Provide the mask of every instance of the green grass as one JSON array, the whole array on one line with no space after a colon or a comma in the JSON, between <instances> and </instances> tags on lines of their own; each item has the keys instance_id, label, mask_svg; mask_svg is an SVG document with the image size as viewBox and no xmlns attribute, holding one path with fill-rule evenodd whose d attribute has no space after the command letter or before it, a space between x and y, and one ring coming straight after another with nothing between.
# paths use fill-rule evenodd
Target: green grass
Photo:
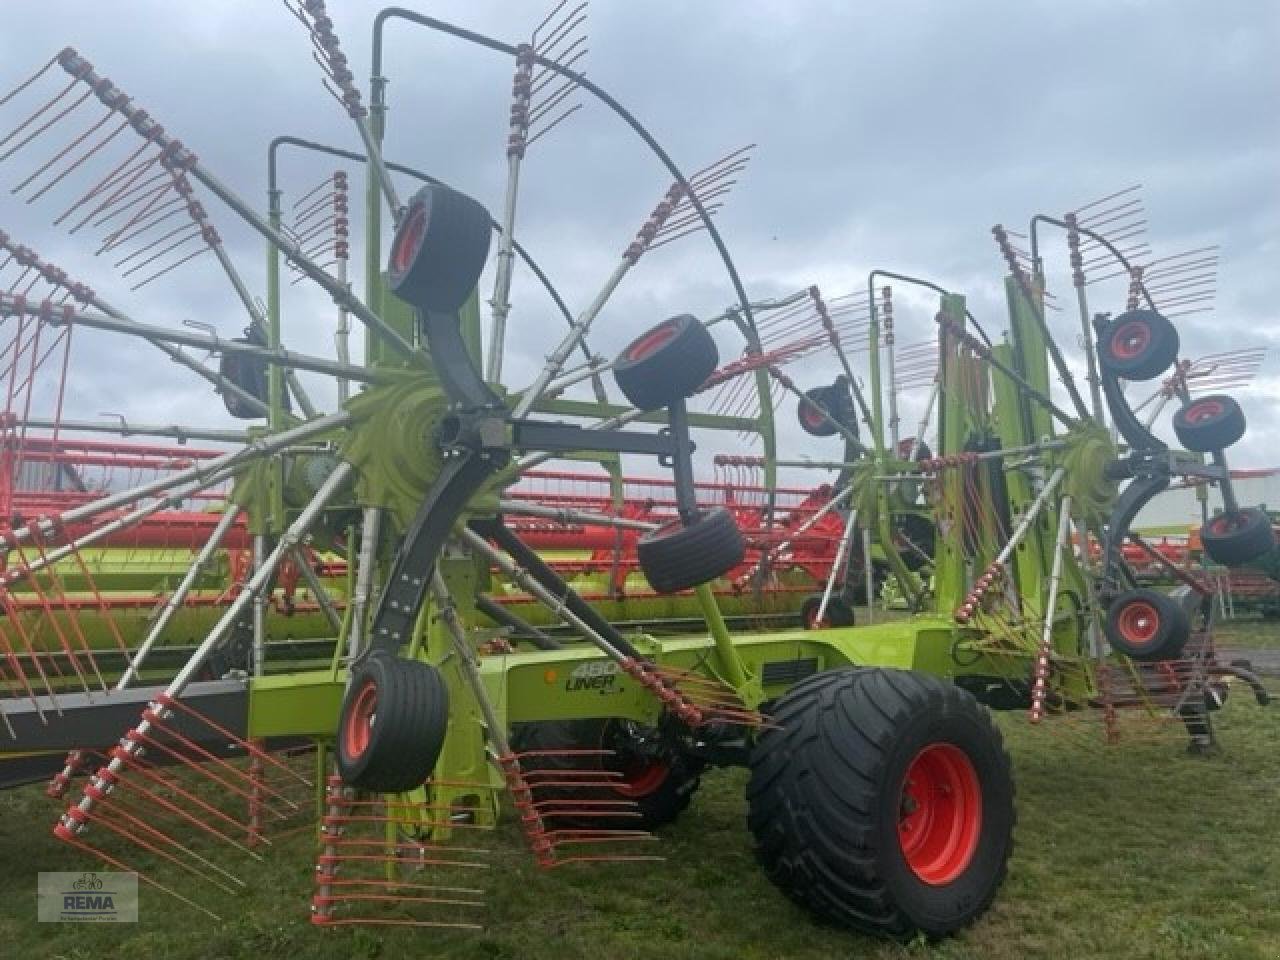
<instances>
[{"instance_id":1,"label":"green grass","mask_svg":"<svg viewBox=\"0 0 1280 960\"><path fill-rule=\"evenodd\" d=\"M1218 643L1228 647L1271 649L1280 649L1280 619L1275 619L1242 616L1238 619L1223 621L1217 628Z\"/></svg>"},{"instance_id":2,"label":"green grass","mask_svg":"<svg viewBox=\"0 0 1280 960\"><path fill-rule=\"evenodd\" d=\"M682 958L734 960L849 957L1026 958L1272 958L1280 956L1280 915L1273 902L1280 885L1280 817L1276 817L1280 770L1280 709L1259 709L1237 689L1217 724L1224 750L1213 758L1188 758L1176 737L1112 748L1052 726L1032 730L1019 713L1000 718L1014 759L1019 790L1017 844L1008 879L993 909L961 937L939 944L898 947L818 926L780 896L757 872L744 826L743 771L708 774L687 815L661 835L664 864L606 865L537 872L510 827L500 829L490 876L485 932L463 934L411 928L323 932L305 922L311 879L310 844L299 836L240 874L255 886L252 895L201 897L225 922L217 924L144 887L139 924L84 927L34 923L36 871L84 869L87 861L48 836L56 810L37 788L0 794L0 955L17 958L254 958L290 956L300 958L447 957L462 960ZM1222 641L1238 647L1274 638L1263 634L1268 627L1228 630ZM198 897L203 887L185 886L185 894Z\"/></svg>"}]
</instances>

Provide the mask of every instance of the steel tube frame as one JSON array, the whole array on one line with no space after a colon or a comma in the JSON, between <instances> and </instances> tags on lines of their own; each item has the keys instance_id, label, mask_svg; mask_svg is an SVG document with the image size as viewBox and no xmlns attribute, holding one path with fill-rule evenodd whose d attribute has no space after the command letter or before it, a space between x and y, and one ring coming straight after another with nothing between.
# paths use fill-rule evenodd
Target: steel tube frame
<instances>
[{"instance_id":1,"label":"steel tube frame","mask_svg":"<svg viewBox=\"0 0 1280 960\"><path fill-rule=\"evenodd\" d=\"M226 473L227 469L271 454L309 437L347 425L355 418L343 410L271 436L256 440L239 450L233 451L221 457L156 480L66 511L57 519L64 523L82 520L193 480L203 480ZM17 544L30 540L35 533L46 535L54 531L55 525L49 519L40 518L33 522L0 535L0 555L4 555Z\"/></svg>"},{"instance_id":2,"label":"steel tube frame","mask_svg":"<svg viewBox=\"0 0 1280 960\"><path fill-rule=\"evenodd\" d=\"M19 582L31 574L46 568L64 559L83 547L90 546L112 535L135 525L168 507L173 507L188 497L232 475L233 469L208 477L177 492L160 498L144 507L140 507L96 528L69 542L45 551L41 557L17 567L12 567L0 573L0 585L6 587L10 584Z\"/></svg>"},{"instance_id":3,"label":"steel tube frame","mask_svg":"<svg viewBox=\"0 0 1280 960\"><path fill-rule=\"evenodd\" d=\"M364 633L367 623L367 613L372 594L378 543L381 527L381 510L376 507L366 507L362 513L360 544L357 560L356 583L350 603L351 611L347 648L349 658L358 656L364 644Z\"/></svg>"},{"instance_id":4,"label":"steel tube frame","mask_svg":"<svg viewBox=\"0 0 1280 960\"><path fill-rule=\"evenodd\" d=\"M1047 688L1058 591L1062 575L1063 559L1069 547L1068 540L1070 534L1072 497L1066 494L1059 504L1060 516L1049 580L1042 633L1035 664L1030 719L1032 723L1038 723L1042 717Z\"/></svg>"},{"instance_id":5,"label":"steel tube frame","mask_svg":"<svg viewBox=\"0 0 1280 960\"><path fill-rule=\"evenodd\" d=\"M173 617L182 606L195 583L240 515L241 507L230 503L222 517L193 561L183 578L166 600L160 613L115 686L116 691L126 689L138 676L138 671L168 626Z\"/></svg>"},{"instance_id":6,"label":"steel tube frame","mask_svg":"<svg viewBox=\"0 0 1280 960\"><path fill-rule=\"evenodd\" d=\"M316 572L311 566L300 545L294 548L292 552L293 560L299 572L331 627L336 631L341 631L342 619Z\"/></svg>"},{"instance_id":7,"label":"steel tube frame","mask_svg":"<svg viewBox=\"0 0 1280 960\"><path fill-rule=\"evenodd\" d=\"M561 617L585 639L589 641L611 659L620 664L630 662L628 655L616 647L564 604L562 598L557 597L504 553L490 545L484 537L467 528L462 528L460 535L466 544L497 567L519 587L532 595L551 610Z\"/></svg>"},{"instance_id":8,"label":"steel tube frame","mask_svg":"<svg viewBox=\"0 0 1280 960\"><path fill-rule=\"evenodd\" d=\"M299 354L283 349L275 350L220 337L145 324L123 316L89 313L64 306L51 307L47 312L41 304L24 302L10 295L0 293L0 315L17 315L42 316L54 326L72 324L136 336L152 341L163 341L221 353L232 352L257 357L270 364L281 365L334 376L345 376L361 382L375 382L378 378L377 373L362 367L347 366L322 358Z\"/></svg>"},{"instance_id":9,"label":"steel tube frame","mask_svg":"<svg viewBox=\"0 0 1280 960\"><path fill-rule=\"evenodd\" d=\"M542 395L547 386L561 370L569 356L581 343L589 331L592 324L613 293L635 263L624 256L591 303L573 323L569 331L550 355L534 382L522 391L512 414L513 419L521 419L527 416Z\"/></svg>"},{"instance_id":10,"label":"steel tube frame","mask_svg":"<svg viewBox=\"0 0 1280 960\"><path fill-rule=\"evenodd\" d=\"M341 462L321 485L315 495L281 537L273 549L178 673L169 683L162 694L150 706L151 711L166 718L173 712L163 702L179 697L213 650L244 610L266 586L286 551L292 548L314 523L323 509L355 470L349 463ZM127 754L136 755L142 745L133 736L127 736L121 740L121 749ZM126 762L118 757L112 757L106 768L110 775L118 774ZM95 803L87 791L78 804L80 811L88 815ZM63 826L77 834L82 830L81 824L65 814L61 820ZM144 716L132 732L145 737L153 725ZM95 775L91 781L98 790L107 791L110 787L109 779Z\"/></svg>"},{"instance_id":11,"label":"steel tube frame","mask_svg":"<svg viewBox=\"0 0 1280 960\"><path fill-rule=\"evenodd\" d=\"M816 616L817 623L820 624L824 621L828 605L847 553L851 551L856 528L857 512L856 508L850 510L843 535L838 543L836 553L823 592Z\"/></svg>"},{"instance_id":12,"label":"steel tube frame","mask_svg":"<svg viewBox=\"0 0 1280 960\"><path fill-rule=\"evenodd\" d=\"M566 508L547 507L522 501L503 498L499 502L500 513L544 518L557 521L564 525L576 523L585 525L609 527L647 532L657 529L660 524Z\"/></svg>"},{"instance_id":13,"label":"steel tube frame","mask_svg":"<svg viewBox=\"0 0 1280 960\"><path fill-rule=\"evenodd\" d=\"M39 429L56 429L69 432L90 432L114 434L123 437L138 435L168 437L175 439L181 444L190 439L241 444L249 442L252 438L248 431L225 430L213 428L187 428L177 425L131 424L122 417L119 423L78 420L55 420L46 418L26 417L15 421L16 426Z\"/></svg>"}]
</instances>

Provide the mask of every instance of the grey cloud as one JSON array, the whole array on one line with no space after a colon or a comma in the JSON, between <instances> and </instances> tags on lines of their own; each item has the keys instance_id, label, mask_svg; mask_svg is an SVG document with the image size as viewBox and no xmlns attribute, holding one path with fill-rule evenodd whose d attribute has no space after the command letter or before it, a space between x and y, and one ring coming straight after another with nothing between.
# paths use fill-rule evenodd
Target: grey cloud
<instances>
[{"instance_id":1,"label":"grey cloud","mask_svg":"<svg viewBox=\"0 0 1280 960\"><path fill-rule=\"evenodd\" d=\"M994 221L1022 224L1033 211L1059 212L1133 182L1144 182L1153 244L1165 253L1215 242L1223 247L1217 311L1181 324L1188 356L1233 344L1280 343L1276 313L1280 140L1273 109L1280 73L1271 52L1280 36L1280 8L1272 4L1169 2L988 3L660 2L593 5L589 73L651 125L687 170L752 140L760 147L719 221L753 294L764 297L817 281L832 295L862 286L872 265L923 274L969 295L973 310L994 332L1003 326L1002 266L987 231ZM0 44L7 79L68 43L78 46L256 204L263 202L265 142L280 131L355 147L357 141L337 106L324 96L301 29L277 4L265 3L87 5L66 0L14 0ZM664 172L608 114L590 107L530 154L519 231L575 306L585 303L666 183ZM400 25L391 29L386 53L392 78L389 153L453 182L497 210L502 191L504 122L511 66L502 58ZM601 320L595 348L607 354L644 325L674 311L714 312L732 298L706 242L695 237L644 262ZM0 224L75 267L151 322L202 319L231 336L245 321L206 263L132 297L76 244L49 230L42 212L4 201ZM136 392L127 373L85 373L84 404L114 403L140 418L157 402L211 423L217 416L202 386L141 344L119 363L159 389ZM549 306L526 277L518 279L513 323L514 370L529 373L549 347ZM1235 458L1243 467L1274 461L1276 356L1273 349L1259 384L1242 395L1254 429ZM423 10L514 40L539 16L528 5L453 0ZM329 353L333 309L305 284L288 292L287 334L296 349ZM371 2L330 4L358 78L367 76ZM263 249L257 238L220 210L217 219L254 290L264 290ZM934 307L929 301L899 290L903 342L928 337ZM288 190L309 186L333 165L290 155L283 166ZM1119 309L1122 298L1115 288L1090 290L1096 310ZM835 374L835 365L817 358L802 371L812 381ZM791 451L827 454L787 430ZM1077 321L1069 314L1053 319L1071 343ZM1061 269L1060 242L1048 246ZM910 416L923 397L904 402Z\"/></svg>"}]
</instances>

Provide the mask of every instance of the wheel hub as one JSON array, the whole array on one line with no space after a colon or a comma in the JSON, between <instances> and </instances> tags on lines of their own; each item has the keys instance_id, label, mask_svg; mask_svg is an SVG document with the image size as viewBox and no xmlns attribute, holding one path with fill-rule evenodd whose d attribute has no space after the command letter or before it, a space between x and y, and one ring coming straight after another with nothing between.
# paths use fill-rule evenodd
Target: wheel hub
<instances>
[{"instance_id":1,"label":"wheel hub","mask_svg":"<svg viewBox=\"0 0 1280 960\"><path fill-rule=\"evenodd\" d=\"M1111 347L1116 356L1125 359L1131 359L1141 354L1149 346L1151 339L1151 334L1147 325L1139 321L1132 321L1121 326L1113 335Z\"/></svg>"},{"instance_id":2,"label":"wheel hub","mask_svg":"<svg viewBox=\"0 0 1280 960\"><path fill-rule=\"evenodd\" d=\"M1197 424L1220 416L1224 411L1223 404L1219 401L1210 399L1196 402L1185 410L1183 416L1188 423Z\"/></svg>"},{"instance_id":3,"label":"wheel hub","mask_svg":"<svg viewBox=\"0 0 1280 960\"><path fill-rule=\"evenodd\" d=\"M969 757L957 746L947 743L934 743L921 750L908 767L899 800L898 838L904 859L914 875L924 883L936 886L951 883L967 869L977 848L982 825L982 796L977 773Z\"/></svg>"},{"instance_id":4,"label":"wheel hub","mask_svg":"<svg viewBox=\"0 0 1280 960\"><path fill-rule=\"evenodd\" d=\"M1120 615L1118 625L1125 638L1135 644L1149 643L1155 635L1159 625L1159 614L1149 603L1136 602L1130 604Z\"/></svg>"},{"instance_id":5,"label":"wheel hub","mask_svg":"<svg viewBox=\"0 0 1280 960\"><path fill-rule=\"evenodd\" d=\"M622 771L622 779L615 788L617 793L627 798L638 798L650 795L662 786L670 776L671 766L667 761L657 758L634 757L624 765Z\"/></svg>"}]
</instances>

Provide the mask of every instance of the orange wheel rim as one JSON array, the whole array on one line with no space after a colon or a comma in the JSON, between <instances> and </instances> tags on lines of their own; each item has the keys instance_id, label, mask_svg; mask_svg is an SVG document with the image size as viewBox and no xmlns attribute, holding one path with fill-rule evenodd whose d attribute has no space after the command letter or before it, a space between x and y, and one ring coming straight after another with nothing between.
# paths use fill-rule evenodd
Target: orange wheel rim
<instances>
[{"instance_id":1,"label":"orange wheel rim","mask_svg":"<svg viewBox=\"0 0 1280 960\"><path fill-rule=\"evenodd\" d=\"M1120 359L1131 359L1142 354L1151 343L1151 330L1145 322L1135 320L1123 324L1113 333L1110 344L1112 353Z\"/></svg>"},{"instance_id":2,"label":"orange wheel rim","mask_svg":"<svg viewBox=\"0 0 1280 960\"><path fill-rule=\"evenodd\" d=\"M350 758L357 758L364 754L369 746L376 717L377 701L377 689L373 680L366 680L357 693L343 730L343 741L346 754Z\"/></svg>"},{"instance_id":3,"label":"orange wheel rim","mask_svg":"<svg viewBox=\"0 0 1280 960\"><path fill-rule=\"evenodd\" d=\"M1117 628L1122 638L1128 643L1140 646L1149 644L1155 636L1160 626L1160 616L1158 610L1151 604L1145 601L1135 601L1126 605L1117 618Z\"/></svg>"},{"instance_id":4,"label":"orange wheel rim","mask_svg":"<svg viewBox=\"0 0 1280 960\"><path fill-rule=\"evenodd\" d=\"M981 834L983 806L981 785L973 763L964 751L951 743L933 743L921 750L908 767L900 794L898 829L899 844L905 861L915 876L925 884L938 887L953 882L968 868L976 852Z\"/></svg>"},{"instance_id":5,"label":"orange wheel rim","mask_svg":"<svg viewBox=\"0 0 1280 960\"><path fill-rule=\"evenodd\" d=\"M391 266L396 273L404 273L411 264L420 246L427 227L427 214L425 205L420 203L414 206L410 212L408 220L399 233L391 257Z\"/></svg>"},{"instance_id":6,"label":"orange wheel rim","mask_svg":"<svg viewBox=\"0 0 1280 960\"><path fill-rule=\"evenodd\" d=\"M676 333L676 325L674 320L669 320L642 336L629 347L626 354L628 360L637 361L651 355L664 345L673 339Z\"/></svg>"}]
</instances>

